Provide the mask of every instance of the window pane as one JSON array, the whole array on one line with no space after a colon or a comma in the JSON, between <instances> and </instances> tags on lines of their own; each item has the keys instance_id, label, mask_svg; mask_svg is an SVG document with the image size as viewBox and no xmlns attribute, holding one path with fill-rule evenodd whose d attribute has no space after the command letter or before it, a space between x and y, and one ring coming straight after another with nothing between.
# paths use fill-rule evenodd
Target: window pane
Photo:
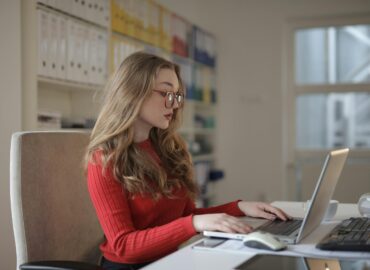
<instances>
[{"instance_id":1,"label":"window pane","mask_svg":"<svg viewBox=\"0 0 370 270\"><path fill-rule=\"evenodd\" d=\"M337 36L337 50L338 55L337 66L338 82L345 82L343 83L351 82L355 83L362 82L370 82L370 25L366 26L348 26L339 28Z\"/></svg>"},{"instance_id":2,"label":"window pane","mask_svg":"<svg viewBox=\"0 0 370 270\"><path fill-rule=\"evenodd\" d=\"M340 147L363 148L370 148L370 93L349 93L343 94L333 93L331 94L308 94L297 97L296 104L297 115L296 120L296 131L297 137L296 144L298 148L311 149Z\"/></svg>"},{"instance_id":3,"label":"window pane","mask_svg":"<svg viewBox=\"0 0 370 270\"><path fill-rule=\"evenodd\" d=\"M301 30L297 31L295 38L296 38L296 51L295 49L296 57L296 81L298 84L317 83L315 84L323 83L327 83L326 64L326 54L325 50L326 42L326 33L325 29L311 29L307 30Z\"/></svg>"},{"instance_id":4,"label":"window pane","mask_svg":"<svg viewBox=\"0 0 370 270\"><path fill-rule=\"evenodd\" d=\"M295 36L295 75L297 84L324 84L328 83L332 84L341 83L357 83L370 82L370 25L357 25L353 26L333 27L304 29L296 31Z\"/></svg>"}]
</instances>

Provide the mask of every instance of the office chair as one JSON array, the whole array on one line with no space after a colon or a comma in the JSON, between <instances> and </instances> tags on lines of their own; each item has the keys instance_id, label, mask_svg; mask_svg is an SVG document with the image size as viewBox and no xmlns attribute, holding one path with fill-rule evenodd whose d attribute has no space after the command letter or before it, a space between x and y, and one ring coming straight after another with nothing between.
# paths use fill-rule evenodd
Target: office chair
<instances>
[{"instance_id":1,"label":"office chair","mask_svg":"<svg viewBox=\"0 0 370 270\"><path fill-rule=\"evenodd\" d=\"M97 265L100 255L98 247L103 238L103 234L90 200L83 168L83 156L90 136L86 133L62 131L43 132L21 132L12 134L10 160L10 179L11 209L16 248L17 268L22 270L35 269L53 270L64 269L83 270L104 269Z\"/></svg>"}]
</instances>

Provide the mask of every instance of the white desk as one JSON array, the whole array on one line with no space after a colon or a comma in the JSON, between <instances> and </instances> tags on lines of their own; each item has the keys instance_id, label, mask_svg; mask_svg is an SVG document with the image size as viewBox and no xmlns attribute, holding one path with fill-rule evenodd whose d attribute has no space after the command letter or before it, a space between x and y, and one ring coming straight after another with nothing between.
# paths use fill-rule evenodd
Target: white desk
<instances>
[{"instance_id":1,"label":"white desk","mask_svg":"<svg viewBox=\"0 0 370 270\"><path fill-rule=\"evenodd\" d=\"M211 269L215 270L220 269L231 269L252 257L257 253L268 253L268 252L256 250L251 250L247 252L221 251L214 250L210 251L204 250L195 250L191 247L195 244L191 244L149 265L143 269L159 270L170 269L182 270L197 269ZM340 204L333 221L323 224L312 233L301 241L302 242L293 248L299 248L299 246L313 246L322 238L341 220L351 217L360 216L356 204ZM303 217L304 213L304 203L300 202L274 202L273 205L281 208L289 214L295 217Z\"/></svg>"}]
</instances>

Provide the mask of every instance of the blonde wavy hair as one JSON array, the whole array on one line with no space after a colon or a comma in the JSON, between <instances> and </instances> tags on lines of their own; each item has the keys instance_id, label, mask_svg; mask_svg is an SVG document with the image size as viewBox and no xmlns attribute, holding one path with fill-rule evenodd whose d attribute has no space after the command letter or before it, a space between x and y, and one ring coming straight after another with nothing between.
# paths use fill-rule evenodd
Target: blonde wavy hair
<instances>
[{"instance_id":1,"label":"blonde wavy hair","mask_svg":"<svg viewBox=\"0 0 370 270\"><path fill-rule=\"evenodd\" d=\"M190 197L194 199L198 191L193 178L193 172L190 155L186 148L185 142L176 132L181 122L181 108L174 109L173 117L167 129L152 128L149 136L162 162L162 167L157 164L149 155L134 143L134 135L133 124L139 113L144 100L151 95L158 72L162 69L171 69L176 73L181 91L185 91L180 74L179 66L158 56L142 52L137 52L126 58L110 79L105 89L105 95L101 110L92 132L85 159L85 167L90 162L99 162L96 158L96 153L101 153L100 158L105 172L108 166L112 169L115 178L132 196L146 193L157 199L163 196L172 197L174 188L184 187ZM149 184L146 179L151 179Z\"/></svg>"}]
</instances>

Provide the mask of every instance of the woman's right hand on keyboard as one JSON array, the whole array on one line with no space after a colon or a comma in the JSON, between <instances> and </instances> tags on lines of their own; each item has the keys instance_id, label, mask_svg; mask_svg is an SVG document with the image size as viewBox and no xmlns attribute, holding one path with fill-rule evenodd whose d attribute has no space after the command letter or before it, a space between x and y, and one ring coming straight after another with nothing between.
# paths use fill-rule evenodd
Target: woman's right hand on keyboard
<instances>
[{"instance_id":1,"label":"woman's right hand on keyboard","mask_svg":"<svg viewBox=\"0 0 370 270\"><path fill-rule=\"evenodd\" d=\"M254 230L253 228L244 222L239 218L223 213L213 214L193 215L193 226L197 232L202 232L207 230L212 231L218 231L230 233L248 233Z\"/></svg>"}]
</instances>

